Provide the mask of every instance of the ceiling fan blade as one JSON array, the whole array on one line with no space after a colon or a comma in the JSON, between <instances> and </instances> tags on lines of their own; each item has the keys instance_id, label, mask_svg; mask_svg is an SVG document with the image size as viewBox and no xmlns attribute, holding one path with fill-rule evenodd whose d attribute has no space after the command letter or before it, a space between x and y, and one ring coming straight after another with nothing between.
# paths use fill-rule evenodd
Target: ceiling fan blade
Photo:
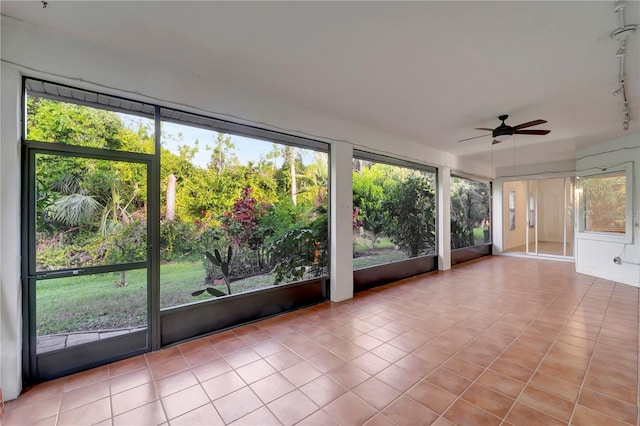
<instances>
[{"instance_id":1,"label":"ceiling fan blade","mask_svg":"<svg viewBox=\"0 0 640 426\"><path fill-rule=\"evenodd\" d=\"M548 123L546 122L548 121L539 119L537 120L536 120L524 123L518 125L513 127L516 130L541 124Z\"/></svg>"},{"instance_id":2,"label":"ceiling fan blade","mask_svg":"<svg viewBox=\"0 0 640 426\"><path fill-rule=\"evenodd\" d=\"M493 132L494 129L488 128L475 128L475 130L480 130L489 131Z\"/></svg>"},{"instance_id":3,"label":"ceiling fan blade","mask_svg":"<svg viewBox=\"0 0 640 426\"><path fill-rule=\"evenodd\" d=\"M516 130L515 129L514 134L536 135L546 135L550 133L550 130Z\"/></svg>"},{"instance_id":4,"label":"ceiling fan blade","mask_svg":"<svg viewBox=\"0 0 640 426\"><path fill-rule=\"evenodd\" d=\"M485 134L487 135L483 135L469 138L457 141L458 142L462 142L467 141L484 137L491 135L492 134Z\"/></svg>"},{"instance_id":5,"label":"ceiling fan blade","mask_svg":"<svg viewBox=\"0 0 640 426\"><path fill-rule=\"evenodd\" d=\"M494 139L492 143L492 145L498 144L502 142L500 141L499 141L495 139Z\"/></svg>"}]
</instances>

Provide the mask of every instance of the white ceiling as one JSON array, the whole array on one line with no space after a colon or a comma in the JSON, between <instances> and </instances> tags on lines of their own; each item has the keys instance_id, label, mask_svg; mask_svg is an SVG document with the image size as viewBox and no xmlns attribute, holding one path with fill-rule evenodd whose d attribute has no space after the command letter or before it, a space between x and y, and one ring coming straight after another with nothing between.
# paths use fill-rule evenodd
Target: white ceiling
<instances>
[{"instance_id":1,"label":"white ceiling","mask_svg":"<svg viewBox=\"0 0 640 426\"><path fill-rule=\"evenodd\" d=\"M45 10L39 2L2 2L2 14L157 61L247 88L301 108L356 123L390 135L395 135L458 155L486 160L492 146L490 137L459 144L457 140L482 134L473 127L497 127L499 114L510 114L507 123L513 125L540 118L549 122L536 128L552 130L548 136L518 136L516 142L521 148L519 162L535 162L545 158L552 161L575 158L575 149L637 131L640 118L640 77L638 32L627 42L627 84L632 123L629 132L622 131L622 100L611 93L617 87L618 61L614 56L619 44L607 36L618 24L612 1L494 2L125 2L64 2L51 0ZM640 3L630 0L627 4L627 23L640 23ZM505 165L509 163L509 155L503 155ZM508 144L497 145L504 151Z\"/></svg>"}]
</instances>

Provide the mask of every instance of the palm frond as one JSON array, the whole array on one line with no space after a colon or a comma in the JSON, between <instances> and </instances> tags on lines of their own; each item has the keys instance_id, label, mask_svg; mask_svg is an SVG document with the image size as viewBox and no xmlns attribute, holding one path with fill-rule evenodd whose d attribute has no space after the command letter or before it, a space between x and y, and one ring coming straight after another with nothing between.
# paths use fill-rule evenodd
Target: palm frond
<instances>
[{"instance_id":1,"label":"palm frond","mask_svg":"<svg viewBox=\"0 0 640 426\"><path fill-rule=\"evenodd\" d=\"M83 193L80 183L77 177L72 175L65 175L57 181L52 185L52 189L55 191L66 195L79 194Z\"/></svg>"},{"instance_id":2,"label":"palm frond","mask_svg":"<svg viewBox=\"0 0 640 426\"><path fill-rule=\"evenodd\" d=\"M86 224L92 221L97 212L101 207L100 203L90 196L81 194L70 194L62 197L55 201L52 207L52 215L54 219L68 226L76 226Z\"/></svg>"}]
</instances>

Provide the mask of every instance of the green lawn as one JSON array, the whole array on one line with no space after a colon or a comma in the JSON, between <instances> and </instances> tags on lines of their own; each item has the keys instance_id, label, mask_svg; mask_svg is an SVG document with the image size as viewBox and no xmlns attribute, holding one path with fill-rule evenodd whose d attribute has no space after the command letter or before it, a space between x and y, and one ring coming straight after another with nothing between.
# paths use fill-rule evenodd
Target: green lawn
<instances>
[{"instance_id":1,"label":"green lawn","mask_svg":"<svg viewBox=\"0 0 640 426\"><path fill-rule=\"evenodd\" d=\"M146 324L147 304L147 284L146 270L126 271L128 286L118 288L115 283L119 281L120 273L98 274L38 281L36 289L37 299L37 320L38 335L139 326ZM207 293L197 297L191 296L192 291L204 288L204 269L201 262L182 262L161 265L161 307L165 308L195 301L212 299ZM248 278L231 283L233 293L238 293L254 289L272 286L274 281L273 275L267 274ZM215 287L226 292L226 285Z\"/></svg>"},{"instance_id":2,"label":"green lawn","mask_svg":"<svg viewBox=\"0 0 640 426\"><path fill-rule=\"evenodd\" d=\"M375 255L359 257L353 259L353 269L357 269L369 267L391 262L407 259L409 257L401 251L397 250L385 250L376 253Z\"/></svg>"},{"instance_id":3,"label":"green lawn","mask_svg":"<svg viewBox=\"0 0 640 426\"><path fill-rule=\"evenodd\" d=\"M353 240L354 252L358 253L367 251L371 250L371 241L366 234L362 237L356 233L354 233ZM391 249L395 247L395 245L392 240L388 237L380 237L376 242L375 249Z\"/></svg>"},{"instance_id":4,"label":"green lawn","mask_svg":"<svg viewBox=\"0 0 640 426\"><path fill-rule=\"evenodd\" d=\"M473 228L473 233L475 244L484 244L485 242L484 232L484 228Z\"/></svg>"},{"instance_id":5,"label":"green lawn","mask_svg":"<svg viewBox=\"0 0 640 426\"><path fill-rule=\"evenodd\" d=\"M37 301L36 303L38 336L71 332L131 327L145 325L147 314L147 270L142 270L126 271L127 287L117 287L120 277L120 273L108 273L37 281L36 287ZM161 265L161 307L165 308L213 298L206 293L197 297L191 296L192 292L204 288L204 269L201 262L174 262ZM405 259L406 255L400 251L387 249L378 251L375 255L359 257L353 260L353 268L357 269ZM231 283L232 293L236 293L273 286L274 277L271 273L251 277ZM226 292L226 286L219 285L215 287Z\"/></svg>"},{"instance_id":6,"label":"green lawn","mask_svg":"<svg viewBox=\"0 0 640 426\"><path fill-rule=\"evenodd\" d=\"M115 282L119 280L120 273L112 273L82 276L38 281L36 285L36 292L37 296L36 307L38 335L44 335L75 331L93 330L137 326L146 324L147 301L146 278L146 270L127 271L126 276L129 283L126 287L116 287Z\"/></svg>"}]
</instances>

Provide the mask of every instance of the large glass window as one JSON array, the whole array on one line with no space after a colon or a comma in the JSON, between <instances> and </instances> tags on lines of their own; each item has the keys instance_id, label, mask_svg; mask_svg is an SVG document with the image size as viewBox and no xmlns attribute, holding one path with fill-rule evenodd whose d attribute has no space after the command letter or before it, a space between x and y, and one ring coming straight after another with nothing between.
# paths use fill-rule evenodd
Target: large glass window
<instances>
[{"instance_id":1,"label":"large glass window","mask_svg":"<svg viewBox=\"0 0 640 426\"><path fill-rule=\"evenodd\" d=\"M147 227L146 222L147 170L144 164L48 154L37 154L35 158L36 177L35 188L36 231L35 260L35 270L39 272L123 263L142 262L147 260Z\"/></svg>"},{"instance_id":2,"label":"large glass window","mask_svg":"<svg viewBox=\"0 0 640 426\"><path fill-rule=\"evenodd\" d=\"M26 139L34 141L56 143L86 147L144 153L154 153L154 122L152 118L121 112L115 112L103 109L41 97L36 94L27 96L27 108L26 112L27 126ZM27 83L36 84L31 79Z\"/></svg>"},{"instance_id":3,"label":"large glass window","mask_svg":"<svg viewBox=\"0 0 640 426\"><path fill-rule=\"evenodd\" d=\"M161 308L249 291L326 275L328 271L327 249L328 233L327 203L328 199L328 154L310 149L279 144L242 136L218 132L209 128L163 120L161 158Z\"/></svg>"},{"instance_id":4,"label":"large glass window","mask_svg":"<svg viewBox=\"0 0 640 426\"><path fill-rule=\"evenodd\" d=\"M615 236L621 236L630 235L630 221L629 217L631 206L629 184L630 165L626 170L620 170L602 174L578 177L578 187L580 214L579 229L581 233L590 233L609 234Z\"/></svg>"},{"instance_id":5,"label":"large glass window","mask_svg":"<svg viewBox=\"0 0 640 426\"><path fill-rule=\"evenodd\" d=\"M477 245L481 245L490 242L490 186L486 183L460 177L452 176L451 181L451 248L455 249Z\"/></svg>"},{"instance_id":6,"label":"large glass window","mask_svg":"<svg viewBox=\"0 0 640 426\"><path fill-rule=\"evenodd\" d=\"M364 268L419 256L433 254L436 250L436 216L435 173L403 166L393 165L356 158L354 162L353 179L353 240L354 254L353 265L354 269Z\"/></svg>"}]
</instances>

